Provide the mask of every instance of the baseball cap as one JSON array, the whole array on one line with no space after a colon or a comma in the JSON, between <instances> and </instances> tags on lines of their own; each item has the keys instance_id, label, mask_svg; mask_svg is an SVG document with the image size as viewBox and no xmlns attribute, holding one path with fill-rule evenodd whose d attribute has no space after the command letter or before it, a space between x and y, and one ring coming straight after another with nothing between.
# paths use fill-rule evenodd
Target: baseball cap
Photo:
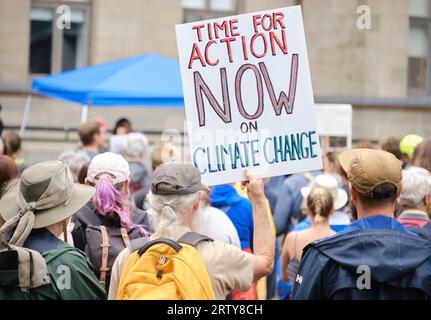
<instances>
[{"instance_id":1,"label":"baseball cap","mask_svg":"<svg viewBox=\"0 0 431 320\"><path fill-rule=\"evenodd\" d=\"M422 136L411 134L404 136L400 142L400 149L401 153L405 154L411 159L413 158L413 154L416 147L419 144L424 140Z\"/></svg>"},{"instance_id":2,"label":"baseball cap","mask_svg":"<svg viewBox=\"0 0 431 320\"><path fill-rule=\"evenodd\" d=\"M340 154L339 159L341 165L343 169L347 174L349 180L355 190L362 194L372 197L373 191L377 186L386 183L393 184L399 190L401 185L402 175L402 170L399 160L392 154L383 150L363 149L352 149L344 152Z\"/></svg>"},{"instance_id":3,"label":"baseball cap","mask_svg":"<svg viewBox=\"0 0 431 320\"><path fill-rule=\"evenodd\" d=\"M166 162L155 169L152 179L151 192L158 195L184 195L193 193L207 188L202 184L200 173L197 168L192 165L178 162Z\"/></svg>"},{"instance_id":4,"label":"baseball cap","mask_svg":"<svg viewBox=\"0 0 431 320\"><path fill-rule=\"evenodd\" d=\"M91 161L88 169L87 178L90 183L95 183L99 175L103 173L109 173L112 177L112 183L115 184L120 183L126 181L130 178L130 171L128 162L120 155L110 152L106 152L101 154L96 155Z\"/></svg>"}]
</instances>

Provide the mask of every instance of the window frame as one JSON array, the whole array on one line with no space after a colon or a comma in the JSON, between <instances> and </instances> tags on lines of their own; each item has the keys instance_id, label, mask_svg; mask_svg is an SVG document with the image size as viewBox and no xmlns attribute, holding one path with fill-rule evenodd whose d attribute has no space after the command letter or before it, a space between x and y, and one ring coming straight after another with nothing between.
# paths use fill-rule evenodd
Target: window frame
<instances>
[{"instance_id":1,"label":"window frame","mask_svg":"<svg viewBox=\"0 0 431 320\"><path fill-rule=\"evenodd\" d=\"M91 28L90 26L92 14L92 0L83 0L79 1L67 0L32 0L31 2L30 11L34 7L40 7L49 8L53 10L51 56L51 70L50 74L54 74L63 72L63 29L56 28L56 21L60 15L56 10L59 5L67 5L72 9L84 10L85 18L84 30L85 44L84 50L85 62L83 66L88 66L90 61L91 41ZM28 71L31 76L45 75L46 74L32 73L29 62ZM31 18L30 21L30 28L29 32L31 35ZM29 61L30 61L30 45L29 47Z\"/></svg>"},{"instance_id":2,"label":"window frame","mask_svg":"<svg viewBox=\"0 0 431 320\"><path fill-rule=\"evenodd\" d=\"M425 82L425 87L423 90L421 89L409 87L407 78L407 88L409 96L427 96L431 95L431 41L428 41L428 54L426 58ZM409 32L411 29L412 25L425 25L428 30L428 35L431 36L431 4L428 9L428 17L419 16L415 16L409 15ZM406 70L409 77L410 70ZM410 59L410 56L408 54L407 59Z\"/></svg>"},{"instance_id":3,"label":"window frame","mask_svg":"<svg viewBox=\"0 0 431 320\"><path fill-rule=\"evenodd\" d=\"M200 16L205 20L210 19L214 19L222 17L235 15L238 14L240 6L240 0L233 0L236 2L233 10L217 10L211 9L211 1L213 0L204 0L205 6L204 4L204 8L193 8L183 7L182 5L183 13L183 22L186 23L188 22L185 19L187 15Z\"/></svg>"}]
</instances>

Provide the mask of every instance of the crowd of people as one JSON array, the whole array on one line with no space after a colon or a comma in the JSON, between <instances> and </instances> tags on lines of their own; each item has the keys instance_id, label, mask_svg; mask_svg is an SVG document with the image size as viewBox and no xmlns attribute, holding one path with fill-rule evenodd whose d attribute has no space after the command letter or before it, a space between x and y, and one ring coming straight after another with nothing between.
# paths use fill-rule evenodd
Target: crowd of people
<instances>
[{"instance_id":1,"label":"crowd of people","mask_svg":"<svg viewBox=\"0 0 431 320\"><path fill-rule=\"evenodd\" d=\"M192 165L182 161L179 150L171 143L161 143L151 148L146 135L133 131L131 122L125 118L118 120L108 142L108 122L99 118L82 124L79 130L80 146L73 150L66 150L53 160L27 165L22 156L22 142L18 134L9 131L3 134L0 161L0 299L209 299L226 300L291 299L431 299L431 143L416 135L384 138L377 148L370 142L360 142L351 150L326 152L323 157L323 170L262 179L256 179L251 171L245 171L246 181L209 188L202 184L199 171Z\"/></svg>"}]
</instances>

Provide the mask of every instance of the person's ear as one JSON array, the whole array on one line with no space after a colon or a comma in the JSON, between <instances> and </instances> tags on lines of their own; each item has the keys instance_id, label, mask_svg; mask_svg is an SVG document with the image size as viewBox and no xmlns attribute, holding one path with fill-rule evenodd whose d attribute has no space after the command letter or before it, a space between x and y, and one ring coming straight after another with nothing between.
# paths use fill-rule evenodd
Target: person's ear
<instances>
[{"instance_id":1,"label":"person's ear","mask_svg":"<svg viewBox=\"0 0 431 320\"><path fill-rule=\"evenodd\" d=\"M431 194L427 194L424 198L424 203L426 207L431 206Z\"/></svg>"},{"instance_id":2,"label":"person's ear","mask_svg":"<svg viewBox=\"0 0 431 320\"><path fill-rule=\"evenodd\" d=\"M349 185L349 191L350 197L353 203L353 201L356 201L357 196L356 192L352 186L350 182Z\"/></svg>"},{"instance_id":3,"label":"person's ear","mask_svg":"<svg viewBox=\"0 0 431 320\"><path fill-rule=\"evenodd\" d=\"M192 209L192 210L195 214L198 210L200 205L201 198L201 195L199 191L198 196L197 200L194 203Z\"/></svg>"},{"instance_id":4,"label":"person's ear","mask_svg":"<svg viewBox=\"0 0 431 320\"><path fill-rule=\"evenodd\" d=\"M90 183L88 179L89 178L85 178L84 183L86 185L90 185Z\"/></svg>"},{"instance_id":5,"label":"person's ear","mask_svg":"<svg viewBox=\"0 0 431 320\"><path fill-rule=\"evenodd\" d=\"M351 183L349 183L349 191L351 202L357 207L358 194L356 190L352 187Z\"/></svg>"},{"instance_id":6,"label":"person's ear","mask_svg":"<svg viewBox=\"0 0 431 320\"><path fill-rule=\"evenodd\" d=\"M313 220L313 216L312 212L307 208L309 207L307 207L305 212L307 216L307 218L308 216L310 220Z\"/></svg>"},{"instance_id":7,"label":"person's ear","mask_svg":"<svg viewBox=\"0 0 431 320\"><path fill-rule=\"evenodd\" d=\"M130 182L130 178L129 180L125 181L123 186L123 190L124 194L129 200L131 197Z\"/></svg>"},{"instance_id":8,"label":"person's ear","mask_svg":"<svg viewBox=\"0 0 431 320\"><path fill-rule=\"evenodd\" d=\"M199 201L196 201L193 208L194 211L197 211L199 207Z\"/></svg>"},{"instance_id":9,"label":"person's ear","mask_svg":"<svg viewBox=\"0 0 431 320\"><path fill-rule=\"evenodd\" d=\"M403 189L402 185L401 185L396 194L396 198L399 198Z\"/></svg>"}]
</instances>

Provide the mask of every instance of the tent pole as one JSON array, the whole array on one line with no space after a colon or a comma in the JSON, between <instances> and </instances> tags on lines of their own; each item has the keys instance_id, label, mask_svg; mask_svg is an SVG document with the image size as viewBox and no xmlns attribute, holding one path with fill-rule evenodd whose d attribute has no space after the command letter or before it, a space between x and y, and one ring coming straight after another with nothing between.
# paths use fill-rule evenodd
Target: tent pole
<instances>
[{"instance_id":1,"label":"tent pole","mask_svg":"<svg viewBox=\"0 0 431 320\"><path fill-rule=\"evenodd\" d=\"M32 94L30 93L27 98L23 116L22 119L20 129L20 136L22 137L24 133L26 127L28 115L30 111L31 107L32 98Z\"/></svg>"},{"instance_id":2,"label":"tent pole","mask_svg":"<svg viewBox=\"0 0 431 320\"><path fill-rule=\"evenodd\" d=\"M88 106L89 105L86 104L82 105L81 122L82 123L86 122L88 117Z\"/></svg>"}]
</instances>

